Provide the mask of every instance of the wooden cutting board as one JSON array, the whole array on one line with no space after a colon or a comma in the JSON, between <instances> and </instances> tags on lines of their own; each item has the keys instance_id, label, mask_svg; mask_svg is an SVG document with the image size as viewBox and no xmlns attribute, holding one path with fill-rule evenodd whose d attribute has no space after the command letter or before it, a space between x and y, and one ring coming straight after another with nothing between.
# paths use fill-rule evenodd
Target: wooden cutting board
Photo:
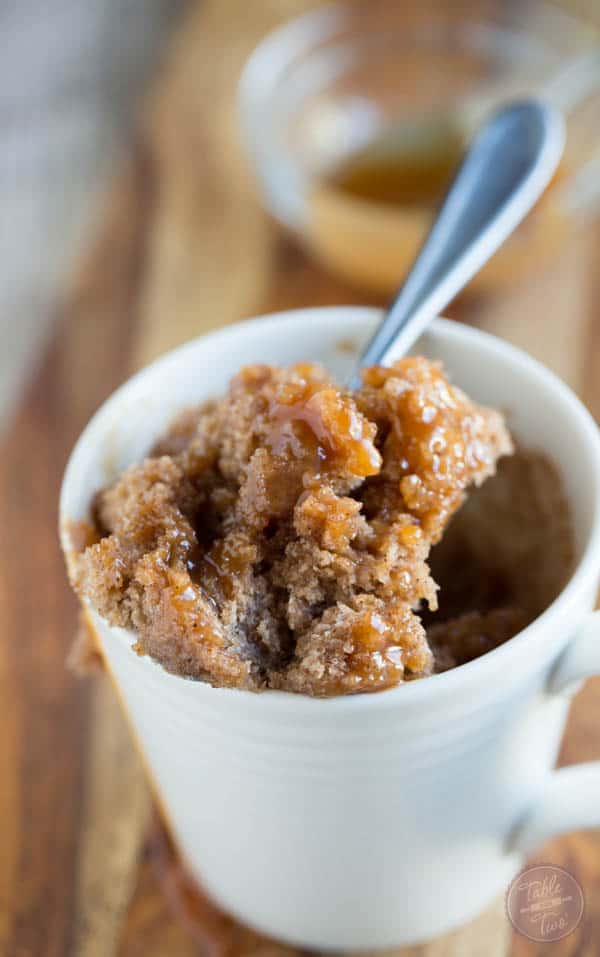
<instances>
[{"instance_id":1,"label":"wooden cutting board","mask_svg":"<svg viewBox=\"0 0 600 957\"><path fill-rule=\"evenodd\" d=\"M369 302L372 298L325 275L263 215L238 147L233 106L236 78L250 49L267 28L310 5L304 0L210 0L191 6L142 121L134 155L113 189L102 215L94 247L81 266L57 330L31 383L0 454L0 525L5 546L0 553L0 703L0 953L17 957L72 954L78 957L184 957L201 952L181 924L174 919L156 879L147 787L111 690L103 679L77 682L62 665L77 621L75 603L68 590L56 541L56 504L61 473L70 447L92 411L129 372L165 350L217 326L258 313L297 306ZM502 303L451 311L452 316L476 323L523 346L564 376L600 416L600 323L596 317L598 230L587 229L549 272L522 288L507 292ZM600 833L569 835L545 847L540 858L566 867L578 877L587 895L586 915L577 933L552 948L552 955L596 955L600 949ZM519 937L511 940L501 901L472 926L412 953L438 957L488 957L541 955L543 950ZM575 702L561 758L566 763L600 757L600 680L590 681ZM226 925L234 953L292 953L253 935Z\"/></svg>"}]
</instances>

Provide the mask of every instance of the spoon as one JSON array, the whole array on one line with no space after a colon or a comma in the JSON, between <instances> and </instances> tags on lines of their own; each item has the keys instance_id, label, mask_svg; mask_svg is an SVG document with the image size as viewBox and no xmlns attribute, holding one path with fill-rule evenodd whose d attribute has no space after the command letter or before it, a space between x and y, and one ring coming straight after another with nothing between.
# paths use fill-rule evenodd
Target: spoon
<instances>
[{"instance_id":1,"label":"spoon","mask_svg":"<svg viewBox=\"0 0 600 957\"><path fill-rule=\"evenodd\" d=\"M405 354L429 322L444 308L481 268L523 219L544 191L557 167L563 151L565 136L564 122L558 109L532 98L513 103L499 110L482 128L468 150L413 267L372 338L364 350L348 383L350 389L360 386L360 369L366 366L389 363Z\"/></svg>"}]
</instances>

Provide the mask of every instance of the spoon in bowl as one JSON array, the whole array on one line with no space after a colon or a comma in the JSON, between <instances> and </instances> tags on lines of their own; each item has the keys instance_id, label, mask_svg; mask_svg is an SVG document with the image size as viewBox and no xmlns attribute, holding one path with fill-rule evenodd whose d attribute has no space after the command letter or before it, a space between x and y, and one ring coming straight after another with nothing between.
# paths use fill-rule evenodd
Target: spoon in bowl
<instances>
[{"instance_id":1,"label":"spoon in bowl","mask_svg":"<svg viewBox=\"0 0 600 957\"><path fill-rule=\"evenodd\" d=\"M445 307L482 267L520 223L542 194L556 170L564 148L565 130L562 114L553 107L533 98L513 103L499 110L483 127L470 146L411 270L377 330L360 357L347 386L353 390L360 385L360 368L377 364L388 364L405 354L427 325Z\"/></svg>"}]
</instances>

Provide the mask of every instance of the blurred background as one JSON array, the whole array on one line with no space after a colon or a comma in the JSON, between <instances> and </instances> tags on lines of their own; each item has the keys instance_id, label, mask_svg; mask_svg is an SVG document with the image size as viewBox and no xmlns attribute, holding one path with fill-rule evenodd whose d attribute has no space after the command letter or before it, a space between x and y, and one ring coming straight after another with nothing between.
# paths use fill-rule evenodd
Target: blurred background
<instances>
[{"instance_id":1,"label":"blurred background","mask_svg":"<svg viewBox=\"0 0 600 957\"><path fill-rule=\"evenodd\" d=\"M56 517L60 480L71 446L92 412L124 377L165 350L220 325L267 311L319 304L385 303L406 271L473 129L497 102L535 92L557 103L567 115L568 139L563 163L536 210L448 311L451 318L483 327L530 351L564 377L600 417L600 321L597 314L600 195L600 6L597 0L365 0L325 6L310 0L107 0L102 3L22 0L0 6L0 263L0 703L0 955L173 955L287 952L237 927L185 888L153 815L139 763L106 681L76 679L64 666L78 620L57 544ZM552 948L553 956L600 953L600 836L572 834L544 848L541 859L568 867L582 883L588 903L579 931ZM434 951L458 957L543 954L536 944L510 936L501 901L475 928ZM600 757L600 682L591 681L577 699L560 760L567 763Z\"/></svg>"}]
</instances>

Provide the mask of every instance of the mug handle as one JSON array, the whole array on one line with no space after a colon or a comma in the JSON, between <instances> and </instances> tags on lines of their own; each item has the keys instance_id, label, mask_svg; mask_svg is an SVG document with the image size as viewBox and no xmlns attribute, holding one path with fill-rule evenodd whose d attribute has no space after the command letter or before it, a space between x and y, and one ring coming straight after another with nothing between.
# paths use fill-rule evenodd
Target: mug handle
<instances>
[{"instance_id":1,"label":"mug handle","mask_svg":"<svg viewBox=\"0 0 600 957\"><path fill-rule=\"evenodd\" d=\"M507 851L522 854L528 854L548 839L563 833L583 828L600 827L600 760L564 768L552 773L544 787L543 795L510 835ZM596 611L589 616L580 632L563 654L551 675L547 689L549 693L572 695L578 690L583 679L600 673L600 611Z\"/></svg>"}]
</instances>

